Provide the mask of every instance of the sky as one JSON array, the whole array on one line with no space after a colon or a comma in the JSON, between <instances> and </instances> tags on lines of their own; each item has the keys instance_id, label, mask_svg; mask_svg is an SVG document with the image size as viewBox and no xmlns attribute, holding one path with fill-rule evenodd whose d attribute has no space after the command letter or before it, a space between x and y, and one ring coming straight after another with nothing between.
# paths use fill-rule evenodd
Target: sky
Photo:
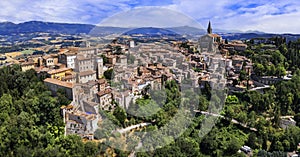
<instances>
[{"instance_id":1,"label":"sky","mask_svg":"<svg viewBox=\"0 0 300 157\"><path fill-rule=\"evenodd\" d=\"M43 21L52 22L79 23L128 27L140 26L153 24L155 26L169 26L188 25L198 27L206 28L208 21L211 20L214 29L239 30L243 31L254 30L273 33L300 33L300 0L216 0L212 1L204 0L34 0L30 1L26 0L0 0L0 22L8 21L18 23L29 21Z\"/></svg>"}]
</instances>

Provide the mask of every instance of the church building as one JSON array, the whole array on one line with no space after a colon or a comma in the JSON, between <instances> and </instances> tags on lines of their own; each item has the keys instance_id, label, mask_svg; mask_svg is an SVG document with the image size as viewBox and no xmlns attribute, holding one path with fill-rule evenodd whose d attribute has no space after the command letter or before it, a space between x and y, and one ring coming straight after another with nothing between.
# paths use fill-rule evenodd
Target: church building
<instances>
[{"instance_id":1,"label":"church building","mask_svg":"<svg viewBox=\"0 0 300 157\"><path fill-rule=\"evenodd\" d=\"M216 53L218 48L218 44L221 43L222 39L218 34L213 34L212 32L212 28L210 20L208 26L207 30L207 34L201 37L200 36L199 43L199 48L200 52L203 52Z\"/></svg>"}]
</instances>

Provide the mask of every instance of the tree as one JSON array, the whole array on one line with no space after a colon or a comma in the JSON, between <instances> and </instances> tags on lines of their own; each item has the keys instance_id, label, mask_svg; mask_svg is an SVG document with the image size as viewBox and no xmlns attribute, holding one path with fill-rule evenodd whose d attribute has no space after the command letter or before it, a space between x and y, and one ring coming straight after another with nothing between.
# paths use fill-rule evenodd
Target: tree
<instances>
[{"instance_id":1,"label":"tree","mask_svg":"<svg viewBox=\"0 0 300 157\"><path fill-rule=\"evenodd\" d=\"M300 126L300 113L297 113L294 117L295 122L296 120L296 124L299 128Z\"/></svg>"},{"instance_id":2,"label":"tree","mask_svg":"<svg viewBox=\"0 0 300 157\"><path fill-rule=\"evenodd\" d=\"M193 139L189 137L184 137L186 138L181 137L175 142L175 146L176 145L180 148L182 153L183 153L184 156L199 156L200 152L199 144Z\"/></svg>"},{"instance_id":3,"label":"tree","mask_svg":"<svg viewBox=\"0 0 300 157\"><path fill-rule=\"evenodd\" d=\"M237 153L237 152L241 147L247 139L247 138L246 134L245 134L240 131L238 131L229 126L228 127L214 128L208 135L204 137L200 144L200 150L204 153L208 155L225 156L232 156L232 155Z\"/></svg>"},{"instance_id":4,"label":"tree","mask_svg":"<svg viewBox=\"0 0 300 157\"><path fill-rule=\"evenodd\" d=\"M112 80L113 76L113 69L110 69L104 72L104 77L109 80Z\"/></svg>"},{"instance_id":5,"label":"tree","mask_svg":"<svg viewBox=\"0 0 300 157\"><path fill-rule=\"evenodd\" d=\"M273 145L273 149L271 150L275 151L273 150L278 151L283 151L284 149L284 148L281 142L279 141L275 141L272 143ZM275 144L273 144L273 143L274 143Z\"/></svg>"},{"instance_id":6,"label":"tree","mask_svg":"<svg viewBox=\"0 0 300 157\"><path fill-rule=\"evenodd\" d=\"M78 155L80 156L84 154L84 145L81 140L81 137L80 137L76 135L71 135L63 137L62 137L59 142L60 143L56 143L62 146L60 147L63 148L66 150L67 150L66 153L67 156L78 156Z\"/></svg>"},{"instance_id":7,"label":"tree","mask_svg":"<svg viewBox=\"0 0 300 157\"><path fill-rule=\"evenodd\" d=\"M285 139L285 141L284 139L282 143L284 150L285 151L287 152L291 150L290 147L290 142L289 141Z\"/></svg>"},{"instance_id":8,"label":"tree","mask_svg":"<svg viewBox=\"0 0 300 157\"><path fill-rule=\"evenodd\" d=\"M239 103L239 100L237 96L233 95L229 95L228 97L227 95L226 102L225 100L226 104L230 105L231 104L235 104Z\"/></svg>"},{"instance_id":9,"label":"tree","mask_svg":"<svg viewBox=\"0 0 300 157\"><path fill-rule=\"evenodd\" d=\"M96 156L96 155L99 151L97 147L97 144L94 142L90 142L90 141L84 144L84 153L81 155L89 156L91 157Z\"/></svg>"},{"instance_id":10,"label":"tree","mask_svg":"<svg viewBox=\"0 0 300 157\"><path fill-rule=\"evenodd\" d=\"M232 117L233 119L235 115L234 108L233 110L232 106L226 106L225 109L225 116L229 118L230 118L231 121Z\"/></svg>"},{"instance_id":11,"label":"tree","mask_svg":"<svg viewBox=\"0 0 300 157\"><path fill-rule=\"evenodd\" d=\"M274 117L273 122L276 128L277 127L278 128L280 124L280 118L281 114L280 113L280 109L277 107L276 106Z\"/></svg>"},{"instance_id":12,"label":"tree","mask_svg":"<svg viewBox=\"0 0 300 157\"><path fill-rule=\"evenodd\" d=\"M286 75L286 71L284 67L283 66L279 66L276 70L276 73L278 77L282 77Z\"/></svg>"},{"instance_id":13,"label":"tree","mask_svg":"<svg viewBox=\"0 0 300 157\"><path fill-rule=\"evenodd\" d=\"M115 48L115 52L114 53L118 55L122 54L122 48L120 46L116 46Z\"/></svg>"},{"instance_id":14,"label":"tree","mask_svg":"<svg viewBox=\"0 0 300 157\"><path fill-rule=\"evenodd\" d=\"M253 127L255 126L256 120L256 113L253 111L251 111L248 116L248 126Z\"/></svg>"},{"instance_id":15,"label":"tree","mask_svg":"<svg viewBox=\"0 0 300 157\"><path fill-rule=\"evenodd\" d=\"M248 137L247 146L248 146L253 149L258 149L259 148L259 144L260 144L257 137L256 133L251 132Z\"/></svg>"},{"instance_id":16,"label":"tree","mask_svg":"<svg viewBox=\"0 0 300 157\"><path fill-rule=\"evenodd\" d=\"M162 148L160 148L156 150L155 149L154 157L159 157L174 156L183 157L186 155L182 154L182 153L180 149L177 145L173 144L166 146Z\"/></svg>"},{"instance_id":17,"label":"tree","mask_svg":"<svg viewBox=\"0 0 300 157\"><path fill-rule=\"evenodd\" d=\"M203 85L201 89L201 94L206 96L207 100L210 100L211 98L211 88L209 82L203 82Z\"/></svg>"},{"instance_id":18,"label":"tree","mask_svg":"<svg viewBox=\"0 0 300 157\"><path fill-rule=\"evenodd\" d=\"M225 154L232 155L232 154L236 154L239 149L241 148L242 144L236 137L234 137L229 141L228 146L225 152Z\"/></svg>"},{"instance_id":19,"label":"tree","mask_svg":"<svg viewBox=\"0 0 300 157\"><path fill-rule=\"evenodd\" d=\"M273 76L277 74L276 68L274 64L272 64L271 63L270 68L268 72L268 75Z\"/></svg>"},{"instance_id":20,"label":"tree","mask_svg":"<svg viewBox=\"0 0 300 157\"><path fill-rule=\"evenodd\" d=\"M285 44L281 44L278 49L279 49L280 53L285 56L287 56L288 50Z\"/></svg>"},{"instance_id":21,"label":"tree","mask_svg":"<svg viewBox=\"0 0 300 157\"><path fill-rule=\"evenodd\" d=\"M200 95L199 98L199 108L197 108L201 111L206 111L208 107L209 103L205 96L204 95Z\"/></svg>"},{"instance_id":22,"label":"tree","mask_svg":"<svg viewBox=\"0 0 300 157\"><path fill-rule=\"evenodd\" d=\"M126 113L123 108L122 108L118 106L117 106L113 112L113 114L119 122L123 125L125 124L125 121L127 117Z\"/></svg>"},{"instance_id":23,"label":"tree","mask_svg":"<svg viewBox=\"0 0 300 157\"><path fill-rule=\"evenodd\" d=\"M107 55L101 54L101 56L103 60L103 64L108 64L108 58L105 56Z\"/></svg>"},{"instance_id":24,"label":"tree","mask_svg":"<svg viewBox=\"0 0 300 157\"><path fill-rule=\"evenodd\" d=\"M66 96L66 91L64 89L60 88L59 90L58 88L57 95L58 101L61 106L63 105L67 105L66 106L70 104L71 102Z\"/></svg>"},{"instance_id":25,"label":"tree","mask_svg":"<svg viewBox=\"0 0 300 157\"><path fill-rule=\"evenodd\" d=\"M149 85L145 85L147 86L143 88L141 92L142 96L143 94L144 99L149 99L149 93L151 88L151 84L147 84Z\"/></svg>"},{"instance_id":26,"label":"tree","mask_svg":"<svg viewBox=\"0 0 300 157\"><path fill-rule=\"evenodd\" d=\"M225 39L225 44L228 44L228 39Z\"/></svg>"},{"instance_id":27,"label":"tree","mask_svg":"<svg viewBox=\"0 0 300 157\"><path fill-rule=\"evenodd\" d=\"M4 112L11 113L13 109L13 103L12 99L13 99L11 95L7 94L3 94L3 95L0 99L0 108L2 112Z\"/></svg>"},{"instance_id":28,"label":"tree","mask_svg":"<svg viewBox=\"0 0 300 157\"><path fill-rule=\"evenodd\" d=\"M247 114L244 112L240 112L237 117L237 118L241 123L246 124L247 120Z\"/></svg>"},{"instance_id":29,"label":"tree","mask_svg":"<svg viewBox=\"0 0 300 157\"><path fill-rule=\"evenodd\" d=\"M264 65L257 63L255 63L254 66L254 71L256 75L261 76L263 75L261 74L263 74L265 70Z\"/></svg>"},{"instance_id":30,"label":"tree","mask_svg":"<svg viewBox=\"0 0 300 157\"><path fill-rule=\"evenodd\" d=\"M36 73L32 70L22 72L20 66L14 66L10 67L4 67L0 69L0 80L3 81L0 85L1 92L0 103L0 107L1 111L0 116L0 156L95 156L95 151L97 151L97 143L88 143L85 146L80 137L76 135L68 136L64 136L64 124L60 112L61 103L68 104L63 91L58 91L58 97L51 96L51 93L41 81L37 78Z\"/></svg>"}]
</instances>

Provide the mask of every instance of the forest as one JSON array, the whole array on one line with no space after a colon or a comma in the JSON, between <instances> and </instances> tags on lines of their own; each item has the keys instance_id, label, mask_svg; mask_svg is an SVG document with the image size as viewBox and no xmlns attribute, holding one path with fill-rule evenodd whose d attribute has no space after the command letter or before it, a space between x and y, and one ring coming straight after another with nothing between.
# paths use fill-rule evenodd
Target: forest
<instances>
[{"instance_id":1,"label":"forest","mask_svg":"<svg viewBox=\"0 0 300 157\"><path fill-rule=\"evenodd\" d=\"M18 156L75 156L95 156L102 148L105 149L102 145L92 142L85 142L79 137L74 135L70 136L64 136L64 126L63 119L60 113L60 107L70 102L64 95L62 91L55 97L51 96L51 93L37 76L33 69L22 73L20 66L16 65L9 67L4 67L0 69L0 110L0 156L4 157L9 156L13 157Z\"/></svg>"},{"instance_id":2,"label":"forest","mask_svg":"<svg viewBox=\"0 0 300 157\"><path fill-rule=\"evenodd\" d=\"M143 128L139 131L156 130L161 130L171 135L177 131L176 127L172 129L162 129L165 125L184 126L181 116L178 116L178 120L171 124L167 123L175 116L193 113L195 116L189 119L190 123L177 139L166 138L169 144L161 147L148 146L150 151L144 152L136 152L136 156L142 157L155 156L247 156L237 151L243 146L246 145L252 148L254 156L286 156L286 152L296 151L300 140L300 71L298 67L300 40L286 44L282 43L278 44L275 51L262 50L263 44L240 54L252 59L255 65L255 73L261 75L276 75L281 76L287 71L292 71L293 76L291 80L281 82L272 86L262 94L255 91L248 91L241 93L234 93L226 98L224 107L220 114L226 118L218 118L210 132L202 138L199 133L203 128L202 122L207 118L202 114L196 114L194 110L206 111L212 99L219 99L214 97L209 88L203 88L199 96L189 90L183 96L179 85L174 81L165 82L165 93L154 93L144 92L142 97L126 111L120 107L110 112L99 111L118 126L125 127L145 122L151 123L151 125ZM54 98L33 69L22 73L20 66L14 65L9 67L0 68L0 156L128 156L131 152L116 149L100 140L112 141L121 139L122 134L112 137L104 133L110 131L111 124L103 123L96 132L94 141L88 141L75 135L64 136L64 125L60 110L61 106L70 103L62 90ZM280 120L281 116L294 116L297 125L286 129L280 128ZM181 113L179 105L196 104L195 106L189 106L187 110ZM145 135L144 141L151 143L157 141L157 137L149 138ZM138 113L149 116L140 117L128 114L128 113ZM155 114L149 113L150 109L155 111ZM163 101L154 102L153 98ZM240 124L235 123L231 120L237 120ZM185 101L181 103L182 96ZM273 56L268 58L263 55ZM130 141L136 144L138 141Z\"/></svg>"}]
</instances>

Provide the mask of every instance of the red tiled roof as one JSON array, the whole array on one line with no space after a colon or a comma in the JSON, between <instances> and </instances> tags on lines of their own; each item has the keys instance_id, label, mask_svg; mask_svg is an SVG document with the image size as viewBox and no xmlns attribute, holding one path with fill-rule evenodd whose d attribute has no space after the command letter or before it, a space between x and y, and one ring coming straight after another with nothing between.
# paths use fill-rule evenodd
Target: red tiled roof
<instances>
[{"instance_id":1,"label":"red tiled roof","mask_svg":"<svg viewBox=\"0 0 300 157\"><path fill-rule=\"evenodd\" d=\"M47 73L50 74L50 75L59 73L64 72L72 69L70 68L60 68L62 69L52 70Z\"/></svg>"},{"instance_id":2,"label":"red tiled roof","mask_svg":"<svg viewBox=\"0 0 300 157\"><path fill-rule=\"evenodd\" d=\"M220 37L218 34L207 34L210 36L215 38Z\"/></svg>"},{"instance_id":3,"label":"red tiled roof","mask_svg":"<svg viewBox=\"0 0 300 157\"><path fill-rule=\"evenodd\" d=\"M46 78L44 81L44 82L57 85L60 86L69 88L73 88L74 84L73 83L61 81L56 79Z\"/></svg>"},{"instance_id":4,"label":"red tiled roof","mask_svg":"<svg viewBox=\"0 0 300 157\"><path fill-rule=\"evenodd\" d=\"M25 62L21 64L21 66L34 65L34 62Z\"/></svg>"},{"instance_id":5,"label":"red tiled roof","mask_svg":"<svg viewBox=\"0 0 300 157\"><path fill-rule=\"evenodd\" d=\"M107 81L103 78L101 79L99 79L98 82L100 84L105 84L106 82Z\"/></svg>"},{"instance_id":6,"label":"red tiled roof","mask_svg":"<svg viewBox=\"0 0 300 157\"><path fill-rule=\"evenodd\" d=\"M79 76L84 76L91 75L96 73L96 71L90 70L86 71L84 71L79 73Z\"/></svg>"},{"instance_id":7,"label":"red tiled roof","mask_svg":"<svg viewBox=\"0 0 300 157\"><path fill-rule=\"evenodd\" d=\"M106 89L103 91L101 91L96 94L101 97L112 92L112 90L110 89Z\"/></svg>"}]
</instances>

